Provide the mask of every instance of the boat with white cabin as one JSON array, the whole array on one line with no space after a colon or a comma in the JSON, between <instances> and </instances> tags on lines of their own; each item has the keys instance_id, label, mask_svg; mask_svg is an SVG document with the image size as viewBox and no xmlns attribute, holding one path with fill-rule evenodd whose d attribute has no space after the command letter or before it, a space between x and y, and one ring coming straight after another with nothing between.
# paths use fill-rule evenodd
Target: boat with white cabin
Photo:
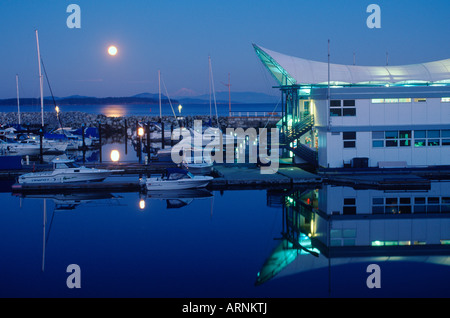
<instances>
[{"instance_id":1,"label":"boat with white cabin","mask_svg":"<svg viewBox=\"0 0 450 318\"><path fill-rule=\"evenodd\" d=\"M161 191L168 190L187 189L202 188L207 186L214 178L210 176L203 176L195 175L185 170L178 168L167 168L163 174L159 177L151 177L146 180L146 186L147 190L152 191Z\"/></svg>"},{"instance_id":2,"label":"boat with white cabin","mask_svg":"<svg viewBox=\"0 0 450 318\"><path fill-rule=\"evenodd\" d=\"M53 170L51 171L34 172L21 175L18 179L18 184L42 184L63 183L86 182L98 182L102 181L112 174L115 170L89 168L82 166L78 166L73 160L56 158L52 161L53 165Z\"/></svg>"}]
</instances>

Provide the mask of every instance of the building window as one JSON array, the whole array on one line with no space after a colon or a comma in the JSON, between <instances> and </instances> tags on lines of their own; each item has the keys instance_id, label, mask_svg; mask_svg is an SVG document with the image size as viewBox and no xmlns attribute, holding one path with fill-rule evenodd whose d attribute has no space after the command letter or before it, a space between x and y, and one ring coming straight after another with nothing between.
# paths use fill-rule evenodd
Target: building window
<instances>
[{"instance_id":1,"label":"building window","mask_svg":"<svg viewBox=\"0 0 450 318\"><path fill-rule=\"evenodd\" d=\"M352 215L356 214L356 199L354 198L344 198L343 214L346 215Z\"/></svg>"},{"instance_id":2,"label":"building window","mask_svg":"<svg viewBox=\"0 0 450 318\"><path fill-rule=\"evenodd\" d=\"M410 130L408 131L399 131L399 138L400 146L403 147L407 147L411 146L411 132Z\"/></svg>"},{"instance_id":3,"label":"building window","mask_svg":"<svg viewBox=\"0 0 450 318\"><path fill-rule=\"evenodd\" d=\"M384 103L409 103L411 102L411 98L390 98L386 99L371 99L371 103L375 104ZM424 102L427 99L423 99ZM419 100L418 98L417 100ZM421 98L420 100L422 100Z\"/></svg>"},{"instance_id":4,"label":"building window","mask_svg":"<svg viewBox=\"0 0 450 318\"><path fill-rule=\"evenodd\" d=\"M442 99L441 97L441 102L449 102L450 104L450 97L443 97Z\"/></svg>"},{"instance_id":5,"label":"building window","mask_svg":"<svg viewBox=\"0 0 450 318\"><path fill-rule=\"evenodd\" d=\"M343 106L346 107L355 107L355 100L344 100L343 102Z\"/></svg>"},{"instance_id":6,"label":"building window","mask_svg":"<svg viewBox=\"0 0 450 318\"><path fill-rule=\"evenodd\" d=\"M443 145L447 146L450 145L450 130L427 130L429 131L423 130L414 131L414 147L432 146L430 147Z\"/></svg>"},{"instance_id":7,"label":"building window","mask_svg":"<svg viewBox=\"0 0 450 318\"><path fill-rule=\"evenodd\" d=\"M442 143L441 141L442 146L450 146L450 130L443 130L441 131Z\"/></svg>"},{"instance_id":8,"label":"building window","mask_svg":"<svg viewBox=\"0 0 450 318\"><path fill-rule=\"evenodd\" d=\"M375 198L375 196L372 200L372 213L375 214L383 214L384 212L384 198Z\"/></svg>"},{"instance_id":9,"label":"building window","mask_svg":"<svg viewBox=\"0 0 450 318\"><path fill-rule=\"evenodd\" d=\"M414 102L426 102L426 98L416 98L415 97Z\"/></svg>"},{"instance_id":10,"label":"building window","mask_svg":"<svg viewBox=\"0 0 450 318\"><path fill-rule=\"evenodd\" d=\"M330 100L330 107L341 107L341 100Z\"/></svg>"},{"instance_id":11,"label":"building window","mask_svg":"<svg viewBox=\"0 0 450 318\"><path fill-rule=\"evenodd\" d=\"M386 131L385 134L386 144L385 142L386 147L397 147L398 145L398 131Z\"/></svg>"},{"instance_id":12,"label":"building window","mask_svg":"<svg viewBox=\"0 0 450 318\"><path fill-rule=\"evenodd\" d=\"M343 132L343 147L346 148L355 148L356 146L356 132Z\"/></svg>"},{"instance_id":13,"label":"building window","mask_svg":"<svg viewBox=\"0 0 450 318\"><path fill-rule=\"evenodd\" d=\"M356 116L356 107L355 100L330 100L330 115L331 117L342 116Z\"/></svg>"},{"instance_id":14,"label":"building window","mask_svg":"<svg viewBox=\"0 0 450 318\"><path fill-rule=\"evenodd\" d=\"M409 130L395 131L372 131L372 148L391 147L410 147L412 144L415 147L423 147L427 146L431 147L440 146L450 146L450 129L445 130L417 130L413 131Z\"/></svg>"},{"instance_id":15,"label":"building window","mask_svg":"<svg viewBox=\"0 0 450 318\"><path fill-rule=\"evenodd\" d=\"M382 131L373 131L372 134L372 139L373 139L372 143L372 147L378 148L379 147L384 147L384 132Z\"/></svg>"}]
</instances>

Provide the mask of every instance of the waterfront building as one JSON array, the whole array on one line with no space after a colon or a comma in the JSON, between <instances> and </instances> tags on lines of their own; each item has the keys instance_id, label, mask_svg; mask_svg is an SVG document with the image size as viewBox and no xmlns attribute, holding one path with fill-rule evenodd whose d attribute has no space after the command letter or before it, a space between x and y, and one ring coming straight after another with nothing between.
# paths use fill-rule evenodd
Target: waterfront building
<instances>
[{"instance_id":1,"label":"waterfront building","mask_svg":"<svg viewBox=\"0 0 450 318\"><path fill-rule=\"evenodd\" d=\"M382 189L356 189L344 186L324 185L317 189L302 190L284 193L282 197L274 196L281 203L282 215L282 229L280 242L267 257L257 276L256 284L260 285L272 279L326 268L332 266L358 264L384 264L397 262L407 264L424 262L444 266L450 266L450 189L447 182L432 182L420 190L406 190L402 189L386 191Z\"/></svg>"},{"instance_id":2,"label":"waterfront building","mask_svg":"<svg viewBox=\"0 0 450 318\"><path fill-rule=\"evenodd\" d=\"M322 169L375 167L380 168L399 168L445 166L450 166L450 59L411 65L395 66L369 66L345 65L314 61L286 55L263 48L254 44L255 53L276 80L281 93L282 118L278 124L281 133L280 140L284 157L292 157L295 163L308 162Z\"/></svg>"}]
</instances>

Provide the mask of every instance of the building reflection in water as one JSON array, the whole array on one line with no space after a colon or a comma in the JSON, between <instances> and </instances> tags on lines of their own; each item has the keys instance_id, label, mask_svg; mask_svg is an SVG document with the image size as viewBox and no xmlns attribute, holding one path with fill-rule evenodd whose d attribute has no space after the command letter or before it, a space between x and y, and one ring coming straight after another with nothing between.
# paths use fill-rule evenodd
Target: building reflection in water
<instances>
[{"instance_id":1,"label":"building reflection in water","mask_svg":"<svg viewBox=\"0 0 450 318\"><path fill-rule=\"evenodd\" d=\"M320 188L278 192L274 191L268 192L268 204L272 206L279 204L282 210L283 221L280 242L266 260L257 276L255 285L260 285L275 277L280 277L316 269L329 267L331 261L333 266L360 262L407 261L425 262L435 264L450 265L450 182L433 182L426 190L407 191L399 189L386 191L370 189L364 190L341 186L324 185Z\"/></svg>"}]
</instances>

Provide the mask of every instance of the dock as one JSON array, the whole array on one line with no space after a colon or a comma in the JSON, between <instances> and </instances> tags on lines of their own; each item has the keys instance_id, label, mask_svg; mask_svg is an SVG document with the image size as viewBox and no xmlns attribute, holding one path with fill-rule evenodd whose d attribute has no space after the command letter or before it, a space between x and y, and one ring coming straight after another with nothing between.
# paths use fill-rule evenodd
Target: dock
<instances>
[{"instance_id":1,"label":"dock","mask_svg":"<svg viewBox=\"0 0 450 318\"><path fill-rule=\"evenodd\" d=\"M214 178L207 187L209 190L248 189L266 189L304 187L320 187L324 184L352 187L356 189L403 190L426 190L430 188L430 179L413 173L405 174L400 173L387 175L382 173L378 174L325 174L309 172L302 168L290 165L281 165L275 172L268 174L261 174L261 168L254 164L215 164L212 174ZM103 182L82 183L38 184L14 184L11 192L31 192L35 193L54 192L81 192L96 191L127 192L146 191L142 179L151 175L160 174L167 168L177 166L171 162L151 162L150 164L126 163L119 164L113 163L104 163L86 164L87 167L91 167L114 170L121 170L116 172ZM11 180L23 173L31 172L31 169L9 171L1 171L0 176L3 178L7 177ZM34 167L42 171L45 166Z\"/></svg>"}]
</instances>

